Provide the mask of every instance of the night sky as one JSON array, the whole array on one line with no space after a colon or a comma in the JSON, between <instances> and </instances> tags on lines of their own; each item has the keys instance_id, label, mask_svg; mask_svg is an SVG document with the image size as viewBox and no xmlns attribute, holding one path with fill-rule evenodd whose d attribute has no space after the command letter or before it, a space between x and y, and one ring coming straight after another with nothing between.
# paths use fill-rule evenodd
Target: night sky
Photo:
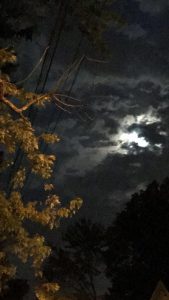
<instances>
[{"instance_id":1,"label":"night sky","mask_svg":"<svg viewBox=\"0 0 169 300\"><path fill-rule=\"evenodd\" d=\"M106 32L104 37L111 55L107 58L107 62L93 62L85 61L81 67L71 94L82 101L84 108L80 114L78 109L73 109L71 113L54 111L53 105L36 115L36 125L37 129L47 128L56 132L61 138L61 142L51 149L57 154L58 161L56 165L54 182L56 186L56 192L64 199L77 195L84 199L84 204L79 215L84 215L98 221L110 222L122 208L133 192L141 189L155 179L160 181L169 175L169 141L168 137L169 127L169 104L168 100L169 88L169 4L168 0L132 0L128 1L120 0L115 3L113 8L123 17L127 24L121 28L112 25L110 29ZM47 45L53 22L51 18L40 25L44 29L34 36L32 41L22 41L16 43L19 66L14 78L20 79L32 69L42 54ZM56 82L58 78L71 62L75 50L79 39L77 33L69 31L63 34L49 76L46 90L50 89ZM80 55L86 54L94 59L104 59L94 50L88 47L88 43L83 41L80 51ZM25 88L35 88L36 82L39 75L38 71L31 79L30 83L25 84ZM39 183L32 179L27 188L37 193ZM65 93L69 90L73 77L71 77L63 89Z\"/></svg>"}]
</instances>

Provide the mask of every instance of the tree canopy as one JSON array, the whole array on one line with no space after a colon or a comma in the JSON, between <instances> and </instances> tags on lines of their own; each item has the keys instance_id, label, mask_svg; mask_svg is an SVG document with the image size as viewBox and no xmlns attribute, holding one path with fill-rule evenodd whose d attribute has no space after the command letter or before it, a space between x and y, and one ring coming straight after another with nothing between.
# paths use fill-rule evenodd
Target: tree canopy
<instances>
[{"instance_id":1,"label":"tree canopy","mask_svg":"<svg viewBox=\"0 0 169 300\"><path fill-rule=\"evenodd\" d=\"M114 0L103 0L99 1L93 0L82 0L78 1L72 0L54 0L50 1L40 0L35 1L31 0L28 1L24 0L20 0L19 3L10 1L2 0L0 5L1 13L0 28L1 26L0 38L5 39L23 38L32 39L34 33L39 33L39 23L43 21L46 24L50 25L49 19L54 17L54 21L56 19L55 27L53 31L53 35L58 34L64 29L64 31L68 31L72 30L79 31L93 46L102 51L105 47L105 43L103 37L104 33L109 27L112 24L119 26L124 26L125 22L120 15L113 10L112 7Z\"/></svg>"},{"instance_id":2,"label":"tree canopy","mask_svg":"<svg viewBox=\"0 0 169 300\"><path fill-rule=\"evenodd\" d=\"M96 282L98 278L103 272L104 267L103 262L103 258L102 253L104 245L104 229L101 224L93 223L90 220L82 219L70 226L69 226L65 234L64 234L61 247L55 247L51 255L47 261L45 268L45 274L48 280L56 280L60 283L61 287L61 293L66 296L67 295L71 295L75 299L87 299L96 300L98 295L98 288Z\"/></svg>"},{"instance_id":3,"label":"tree canopy","mask_svg":"<svg viewBox=\"0 0 169 300\"><path fill-rule=\"evenodd\" d=\"M16 63L16 54L9 48L0 48L0 54L0 146L0 212L1 216L0 221L0 291L2 298L5 294L6 286L10 285L11 279L15 277L17 270L17 266L11 259L11 257L16 257L23 263L30 262L36 279L35 282L34 293L39 300L50 299L54 299L55 293L59 288L58 284L54 282L50 283L46 281L42 271L42 265L46 258L50 255L51 249L47 244L44 236L29 231L27 224L38 224L53 229L59 226L61 218L70 217L80 208L82 202L81 198L72 199L66 206L62 206L61 201L58 196L54 193L54 188L52 183L53 169L56 159L53 153L48 154L42 151L41 142L48 144L53 144L59 142L59 136L50 132L43 131L38 134L32 122L30 109L33 107L40 108L45 108L47 104L53 102L58 109L67 105L64 101L64 96L57 91L42 93L27 91L18 84L12 82L8 74L4 73L5 67L7 65ZM51 51L49 58L49 64L45 71L45 82L48 75L57 43L63 30L69 30L72 25L78 33L96 47L101 50L105 47L104 42L104 33L108 26L111 22L122 24L121 18L110 10L113 1L95 1L91 0L85 1L66 1L62 0L58 1L46 1L42 0L34 1L29 1L22 0L18 2L2 0L0 4L1 12L1 18L0 23L1 31L0 36L1 40L12 40L24 37L27 39L32 39L32 34L38 27L39 22L52 12L57 20L52 34L55 45L52 49L50 42ZM35 175L38 180L45 181L44 190L46 198L39 202L30 195L27 202L23 197L23 191L28 173ZM18 149L24 158L16 169L15 165ZM76 61L76 69L79 64L77 54ZM68 74L73 71L69 69ZM39 77L41 81L41 74ZM81 58L84 59L85 55Z\"/></svg>"},{"instance_id":4,"label":"tree canopy","mask_svg":"<svg viewBox=\"0 0 169 300\"><path fill-rule=\"evenodd\" d=\"M5 157L1 162L1 179L0 202L0 273L0 290L2 294L9 280L15 276L16 270L16 266L11 263L10 256L17 256L23 264L31 260L32 267L37 278L37 285L35 288L37 298L41 300L48 299L46 295L58 290L58 283L46 283L43 277L41 267L43 262L50 253L50 247L46 245L44 236L35 233L31 234L27 228L26 221L46 226L52 229L58 226L61 218L72 216L76 210L80 208L82 201L80 198L74 199L69 203L67 207L63 207L58 196L53 193L53 187L50 181L52 174L52 170L55 160L55 155L43 153L40 148L40 142L42 138L47 143L54 143L60 140L55 134L50 134L43 132L39 136L36 132L27 116L24 116L24 112L33 104L38 106L44 105L51 100L54 96L50 93L43 95L27 92L23 89L18 88L15 84L11 83L9 76L5 74L1 74L0 81L0 143L3 148L5 153ZM47 196L41 204L30 196L30 201L25 203L22 197L22 189L24 186L26 175L28 170L43 179L48 181L44 186ZM9 185L6 186L6 170L13 165L15 154L18 148L18 144L25 157L18 170L13 170ZM7 49L0 49L0 67L7 63L13 63L17 60L15 54ZM15 105L15 99L20 103Z\"/></svg>"},{"instance_id":5,"label":"tree canopy","mask_svg":"<svg viewBox=\"0 0 169 300\"><path fill-rule=\"evenodd\" d=\"M109 292L108 299L112 299L114 297L120 299L128 299L132 300L136 299L141 300L150 298L155 287L158 281L161 280L167 285L169 281L169 199L169 180L167 177L161 185L155 181L148 185L147 189L138 193L134 194L124 210L119 214L116 220L108 230L107 233L107 249L105 256L107 267L107 277L111 280L112 286Z\"/></svg>"}]
</instances>

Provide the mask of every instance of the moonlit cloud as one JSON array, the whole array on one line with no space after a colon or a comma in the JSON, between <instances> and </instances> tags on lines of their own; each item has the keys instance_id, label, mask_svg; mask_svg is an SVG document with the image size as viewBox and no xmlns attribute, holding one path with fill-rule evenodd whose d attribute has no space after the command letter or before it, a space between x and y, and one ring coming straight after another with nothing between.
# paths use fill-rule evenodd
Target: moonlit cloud
<instances>
[{"instance_id":1,"label":"moonlit cloud","mask_svg":"<svg viewBox=\"0 0 169 300\"><path fill-rule=\"evenodd\" d=\"M134 143L138 145L138 146L142 148L146 148L149 144L144 137L139 137L138 133L135 131L134 131L130 133L123 133L120 137L120 141L121 139L122 143L127 143L129 146Z\"/></svg>"},{"instance_id":2,"label":"moonlit cloud","mask_svg":"<svg viewBox=\"0 0 169 300\"><path fill-rule=\"evenodd\" d=\"M151 146L149 141L144 137L142 132L137 130L132 130L131 132L130 127L131 129L132 125L138 126L145 125L143 126L148 125L160 122L160 118L156 112L152 107L149 107L145 113L144 114L134 115L128 115L124 117L124 118L119 121L120 125L117 134L111 137L112 141L115 141L115 145L111 147L111 151L115 153L120 153L118 154L126 155L130 152L134 145L138 146L140 148L147 148L151 151L158 150L156 149L161 149L161 144L154 144L155 148Z\"/></svg>"},{"instance_id":3,"label":"moonlit cloud","mask_svg":"<svg viewBox=\"0 0 169 300\"><path fill-rule=\"evenodd\" d=\"M76 112L71 114L62 113L60 118L53 114L53 108L49 106L47 115L51 116L51 128L56 128L56 132L61 138L61 142L50 149L58 156L55 180L57 188L63 182L63 193L67 190L67 196L72 191L84 197L87 213L91 212L92 218L95 212L97 219L99 212L103 218L103 211L109 215L112 209L114 214L135 189L140 189L153 179L161 180L168 175L169 147L169 131L168 127L169 121L169 107L168 100L169 96L168 39L168 16L167 9L169 0L135 0L129 1L124 13L129 25L115 33L114 29L107 35L112 56L108 59L108 63L85 62L82 66L72 92L74 96L83 102L86 108L90 110L93 120L78 120ZM61 41L49 79L49 87L55 84L59 74L63 72L70 63L75 49L74 39L69 32L65 39ZM33 44L24 42L24 56L22 46L18 52L22 53L21 62L26 59L25 71L31 67L28 57L29 53L34 53L31 57L32 68L44 51L48 35L44 34ZM39 128L48 126L49 120L43 114L39 116ZM97 57L96 52L92 52L88 55L93 58ZM32 84L36 81L32 77ZM124 6L122 1L117 1ZM20 73L19 79L23 78Z\"/></svg>"},{"instance_id":4,"label":"moonlit cloud","mask_svg":"<svg viewBox=\"0 0 169 300\"><path fill-rule=\"evenodd\" d=\"M150 106L147 111L146 113L138 115L137 117L136 115L136 123L138 124L143 123L147 125L150 124L156 123L161 121L161 119L157 114L155 110L152 106Z\"/></svg>"}]
</instances>

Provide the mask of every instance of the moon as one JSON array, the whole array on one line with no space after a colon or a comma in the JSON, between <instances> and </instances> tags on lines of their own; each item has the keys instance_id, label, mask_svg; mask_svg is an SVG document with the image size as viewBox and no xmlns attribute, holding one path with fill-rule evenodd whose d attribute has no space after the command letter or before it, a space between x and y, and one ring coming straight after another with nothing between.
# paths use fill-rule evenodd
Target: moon
<instances>
[{"instance_id":1,"label":"moon","mask_svg":"<svg viewBox=\"0 0 169 300\"><path fill-rule=\"evenodd\" d=\"M130 145L130 144L134 143L138 145L139 147L144 148L148 147L149 144L144 137L140 137L136 131L132 131L134 132L126 133L122 133L120 137L120 139L122 143L126 143Z\"/></svg>"}]
</instances>

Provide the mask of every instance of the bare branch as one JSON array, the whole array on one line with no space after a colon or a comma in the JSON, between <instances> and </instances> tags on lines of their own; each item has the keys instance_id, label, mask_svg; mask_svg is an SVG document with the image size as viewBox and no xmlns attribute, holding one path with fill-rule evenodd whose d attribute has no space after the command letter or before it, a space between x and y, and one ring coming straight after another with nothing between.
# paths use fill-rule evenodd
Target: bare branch
<instances>
[{"instance_id":1,"label":"bare branch","mask_svg":"<svg viewBox=\"0 0 169 300\"><path fill-rule=\"evenodd\" d=\"M66 98L71 99L78 102L81 102L81 100L71 96L65 94L59 93L58 93L54 95Z\"/></svg>"},{"instance_id":2,"label":"bare branch","mask_svg":"<svg viewBox=\"0 0 169 300\"><path fill-rule=\"evenodd\" d=\"M71 114L71 112L60 105L59 104L55 102L55 105L60 109L70 114Z\"/></svg>"},{"instance_id":3,"label":"bare branch","mask_svg":"<svg viewBox=\"0 0 169 300\"><path fill-rule=\"evenodd\" d=\"M23 83L29 79L30 77L31 79L31 77L36 70L42 62L44 58L45 57L47 52L49 48L50 47L47 47L44 52L42 56L31 72L25 77L26 78L22 80L15 83L15 84L19 84Z\"/></svg>"},{"instance_id":4,"label":"bare branch","mask_svg":"<svg viewBox=\"0 0 169 300\"><path fill-rule=\"evenodd\" d=\"M85 56L86 60L93 62L100 63L108 63L109 61L100 60L91 58L87 56Z\"/></svg>"},{"instance_id":5,"label":"bare branch","mask_svg":"<svg viewBox=\"0 0 169 300\"><path fill-rule=\"evenodd\" d=\"M83 105L78 105L67 103L59 99L58 96L71 99L75 101L81 102L77 99L68 95L63 94L55 93L56 90L45 94L43 95L37 95L37 97L33 97L30 101L21 107L17 107L13 102L7 99L4 95L4 84L2 80L0 78L0 101L9 107L14 111L17 113L22 114L20 115L24 118L23 114L22 113L29 109L31 106L41 101L45 101L49 100L53 98L57 101L57 106L63 110L68 111L62 107L80 107ZM75 61L66 71L57 82L57 87L60 85L65 78L65 76L67 77L80 66L84 59L86 59L90 61L101 63L107 63L104 61L98 60L90 58L84 55L79 59ZM29 75L23 80L17 83L21 83L25 81L30 78L33 73L39 65L43 59L49 47L47 47L41 58L38 63ZM91 119L89 116L88 117Z\"/></svg>"},{"instance_id":6,"label":"bare branch","mask_svg":"<svg viewBox=\"0 0 169 300\"><path fill-rule=\"evenodd\" d=\"M56 86L53 91L53 93L56 92L61 85L63 81L64 82L74 71L76 71L81 64L85 58L85 55L83 55L80 59L76 59L67 69L62 75L58 81L57 80Z\"/></svg>"},{"instance_id":7,"label":"bare branch","mask_svg":"<svg viewBox=\"0 0 169 300\"><path fill-rule=\"evenodd\" d=\"M70 107L80 107L83 105L75 105L67 103L66 103L62 101L57 97L55 96L57 95L53 95L53 96L57 102L58 102L65 106Z\"/></svg>"}]
</instances>

